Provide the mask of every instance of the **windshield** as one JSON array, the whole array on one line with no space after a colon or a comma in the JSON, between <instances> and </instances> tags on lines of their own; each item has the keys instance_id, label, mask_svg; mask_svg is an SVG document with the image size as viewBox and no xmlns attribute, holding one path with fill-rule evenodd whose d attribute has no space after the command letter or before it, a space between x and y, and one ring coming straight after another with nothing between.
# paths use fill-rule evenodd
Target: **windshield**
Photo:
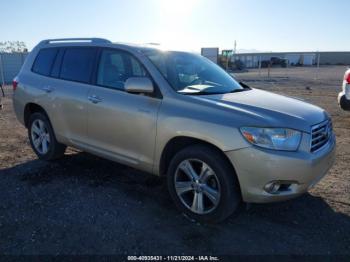
<instances>
[{"instance_id":1,"label":"windshield","mask_svg":"<svg viewBox=\"0 0 350 262\"><path fill-rule=\"evenodd\" d=\"M146 50L145 54L159 70L176 92L184 94L220 94L243 91L244 89L237 81L217 65L209 60L201 56L189 53L179 52L165 52L157 50Z\"/></svg>"}]
</instances>

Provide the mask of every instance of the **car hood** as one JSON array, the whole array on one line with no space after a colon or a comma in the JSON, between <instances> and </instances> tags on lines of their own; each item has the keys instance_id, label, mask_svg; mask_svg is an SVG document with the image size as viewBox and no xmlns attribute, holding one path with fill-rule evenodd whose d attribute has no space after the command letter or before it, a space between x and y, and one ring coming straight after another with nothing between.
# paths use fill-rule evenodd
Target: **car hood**
<instances>
[{"instance_id":1,"label":"car hood","mask_svg":"<svg viewBox=\"0 0 350 262\"><path fill-rule=\"evenodd\" d=\"M306 132L310 132L311 126L319 123L327 119L328 117L327 113L322 109L316 106L294 98L288 97L257 89L246 90L248 91L216 95L198 96L197 98L208 103L215 104L215 106L234 112L240 117L240 122L246 125L254 125L276 127L283 127L297 129Z\"/></svg>"}]
</instances>

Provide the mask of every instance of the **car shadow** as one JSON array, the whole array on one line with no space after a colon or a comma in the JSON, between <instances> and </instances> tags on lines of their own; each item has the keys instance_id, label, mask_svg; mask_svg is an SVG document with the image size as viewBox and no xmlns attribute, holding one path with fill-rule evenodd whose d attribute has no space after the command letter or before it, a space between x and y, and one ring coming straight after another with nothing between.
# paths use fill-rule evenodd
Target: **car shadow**
<instances>
[{"instance_id":1,"label":"car shadow","mask_svg":"<svg viewBox=\"0 0 350 262\"><path fill-rule=\"evenodd\" d=\"M125 252L135 254L277 254L350 254L350 217L335 210L325 199L307 194L297 199L279 203L259 205L255 204L241 210L223 223L214 225L204 225L188 220L176 210L167 192L165 180L161 178L82 152L65 155L62 159L51 162L34 160L6 169L0 170L0 196L2 200L0 207L0 252L11 254L41 254L45 253L82 254L119 254ZM33 232L36 232L33 242Z\"/></svg>"}]
</instances>

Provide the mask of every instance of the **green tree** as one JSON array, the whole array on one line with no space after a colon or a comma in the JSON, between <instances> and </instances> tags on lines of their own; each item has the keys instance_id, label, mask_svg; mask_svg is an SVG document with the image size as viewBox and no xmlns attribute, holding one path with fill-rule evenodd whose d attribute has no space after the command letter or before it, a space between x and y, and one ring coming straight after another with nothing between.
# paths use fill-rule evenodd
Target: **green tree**
<instances>
[{"instance_id":1,"label":"green tree","mask_svg":"<svg viewBox=\"0 0 350 262\"><path fill-rule=\"evenodd\" d=\"M28 50L25 43L22 41L3 41L5 42L0 42L0 53L19 53L28 52Z\"/></svg>"}]
</instances>

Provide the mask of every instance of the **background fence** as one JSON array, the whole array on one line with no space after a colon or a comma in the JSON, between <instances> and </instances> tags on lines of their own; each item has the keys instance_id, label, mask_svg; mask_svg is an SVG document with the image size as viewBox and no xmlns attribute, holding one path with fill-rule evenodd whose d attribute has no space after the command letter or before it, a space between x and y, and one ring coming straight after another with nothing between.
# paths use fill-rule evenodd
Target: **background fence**
<instances>
[{"instance_id":1,"label":"background fence","mask_svg":"<svg viewBox=\"0 0 350 262\"><path fill-rule=\"evenodd\" d=\"M25 60L27 53L0 53L0 82L2 85L9 84L11 83L13 79L18 73Z\"/></svg>"}]
</instances>

